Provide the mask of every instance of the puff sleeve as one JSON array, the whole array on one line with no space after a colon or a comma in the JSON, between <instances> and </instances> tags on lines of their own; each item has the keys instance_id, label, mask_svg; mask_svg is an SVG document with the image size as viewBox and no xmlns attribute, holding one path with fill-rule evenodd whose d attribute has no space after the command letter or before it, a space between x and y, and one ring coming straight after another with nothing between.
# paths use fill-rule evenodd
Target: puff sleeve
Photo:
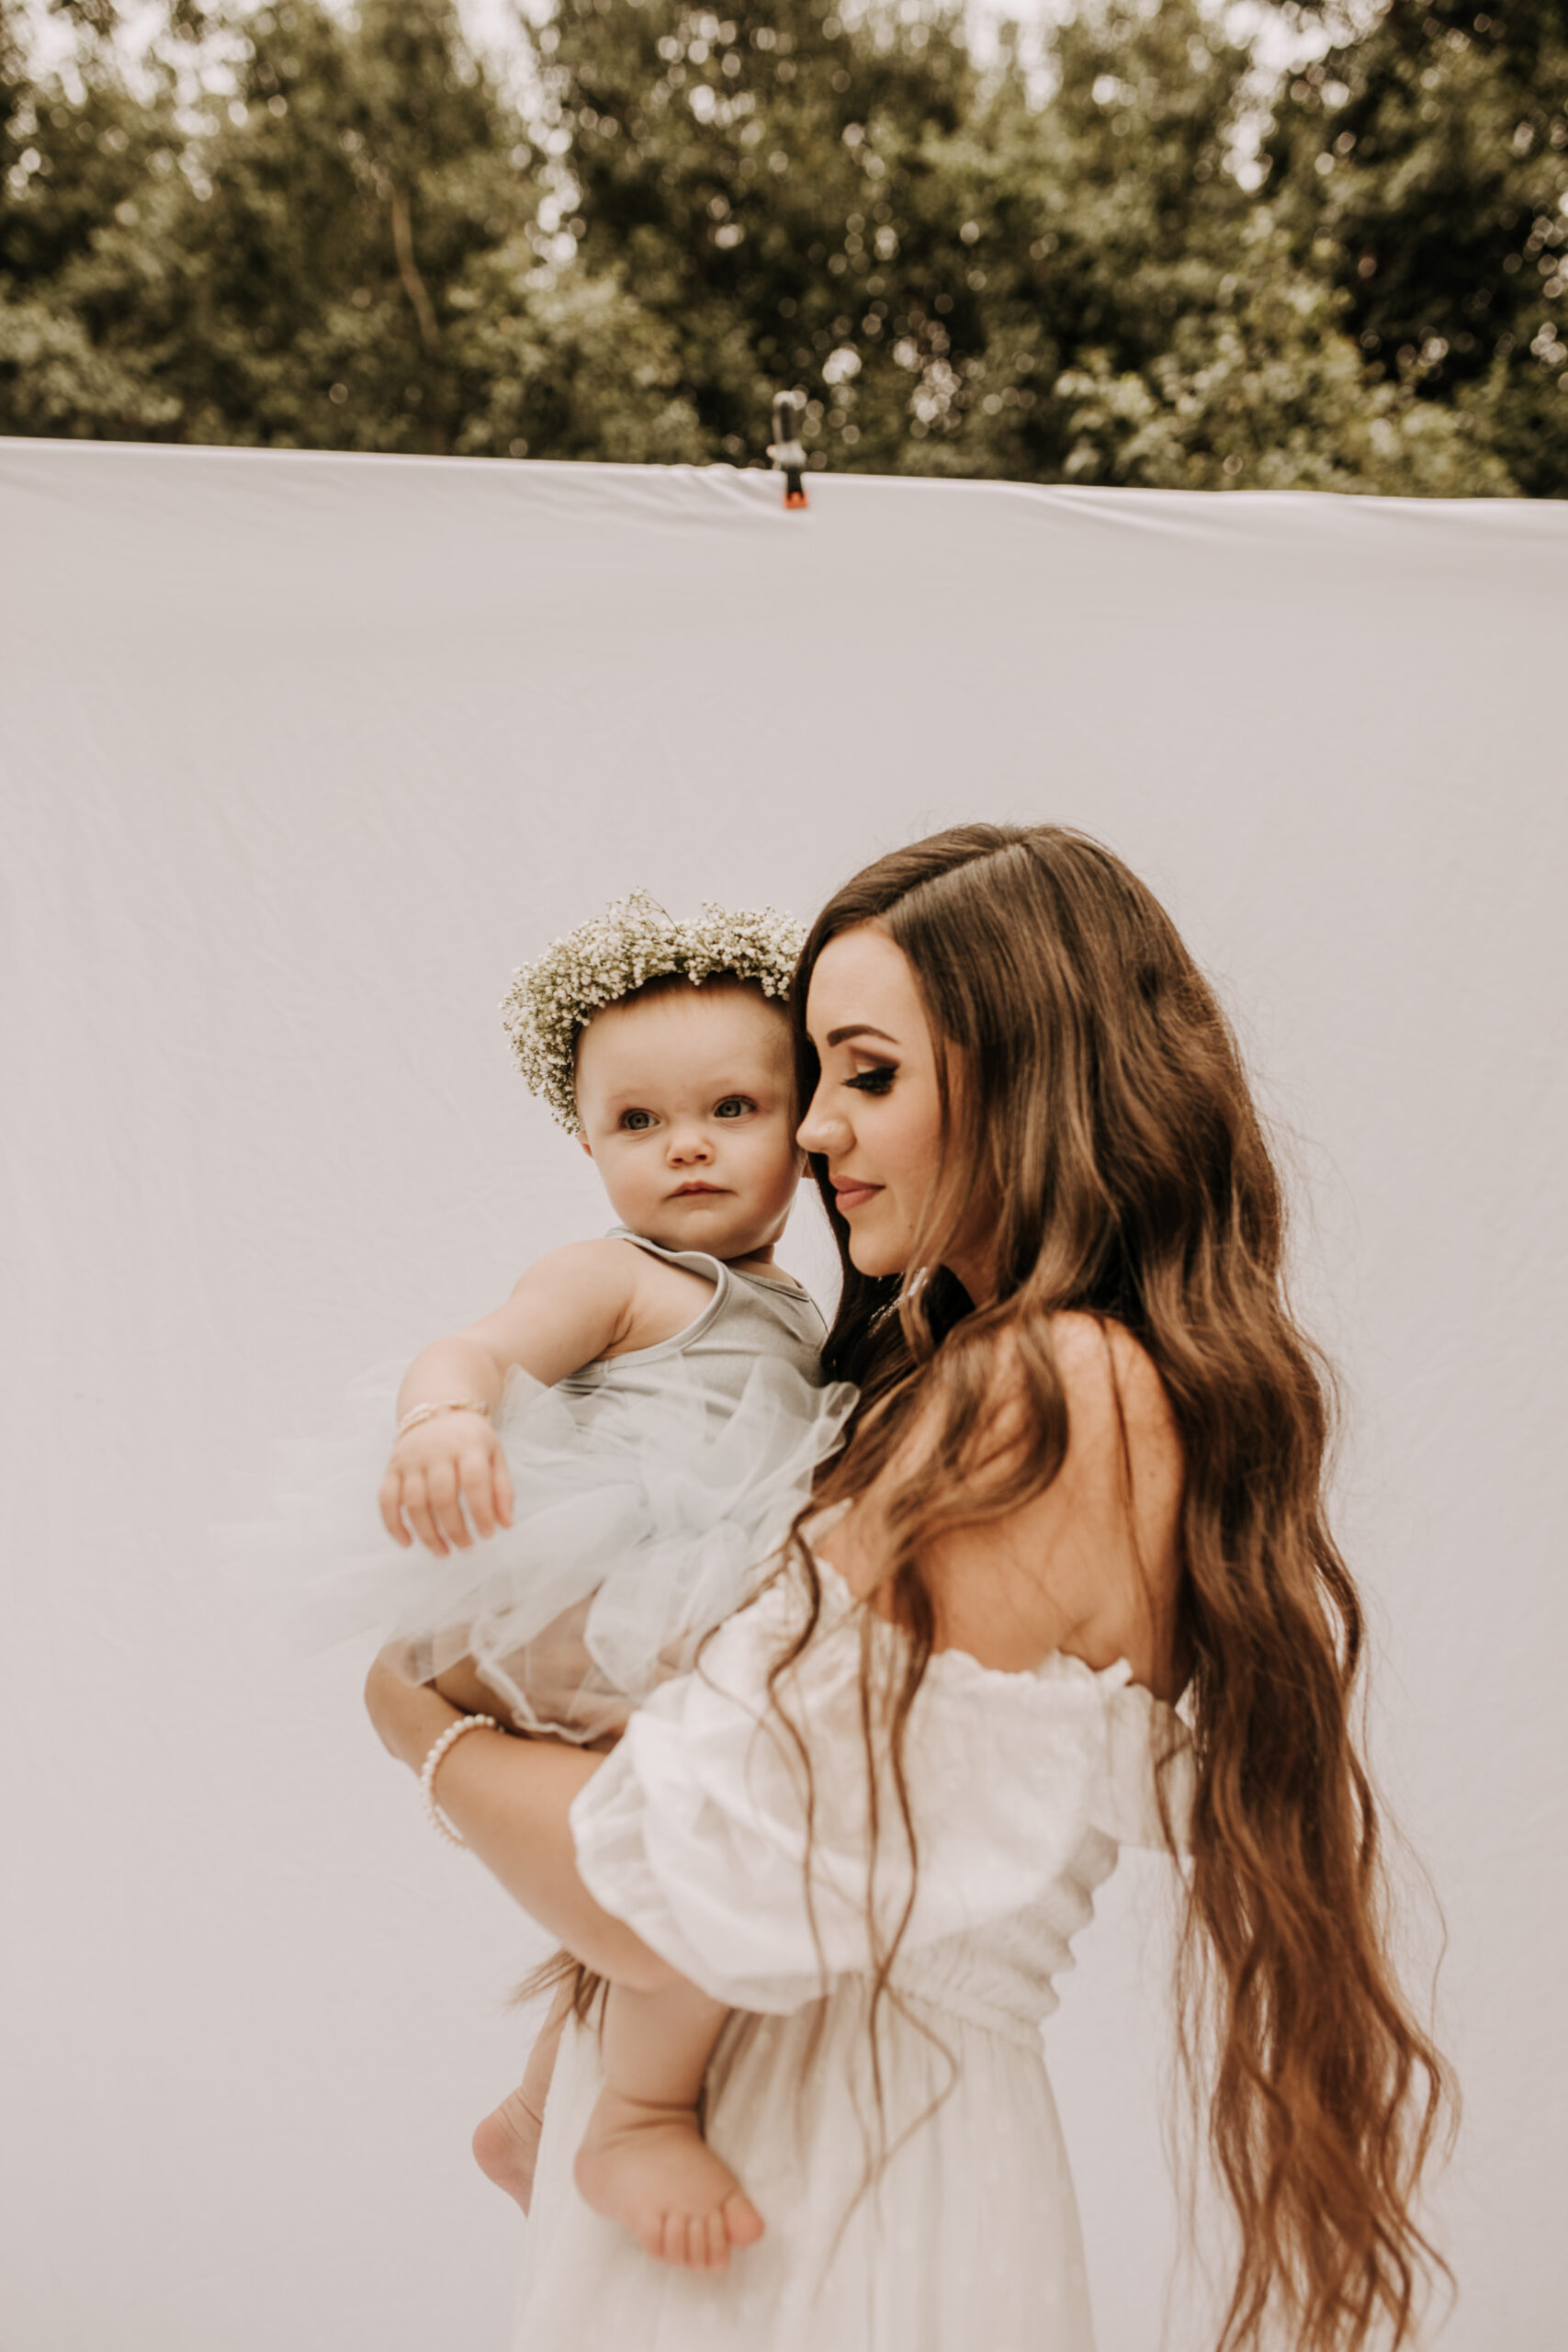
<instances>
[{"instance_id":1,"label":"puff sleeve","mask_svg":"<svg viewBox=\"0 0 1568 2352\"><path fill-rule=\"evenodd\" d=\"M799 1622L800 1590L786 1577L718 1631L695 1671L666 1683L633 1719L621 1744L576 1800L571 1817L580 1872L591 1894L681 1973L728 2007L784 2013L822 1995L831 1978L874 1965L873 1918L885 1949L914 1892L902 1949L910 1951L1027 1908L1069 1867L1089 1832L1161 1843L1150 1765L1150 1728L1170 1712L1131 1687L1124 1664L1100 1672L1059 1653L1033 1673L997 1673L959 1651L933 1656L906 1726L905 1771L918 1865L913 1871L885 1738L868 1755L860 1710L863 1627L880 1668L903 1635L861 1611L837 1577L827 1577L822 1618L801 1657L778 1679L775 1705L768 1679ZM882 1827L872 1888L873 1804Z\"/></svg>"}]
</instances>

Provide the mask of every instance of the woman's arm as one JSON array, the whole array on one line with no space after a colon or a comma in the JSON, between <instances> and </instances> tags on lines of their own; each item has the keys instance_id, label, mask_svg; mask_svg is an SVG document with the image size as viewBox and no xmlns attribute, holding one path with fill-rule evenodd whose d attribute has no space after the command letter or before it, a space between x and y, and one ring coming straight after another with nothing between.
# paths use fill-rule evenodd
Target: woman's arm
<instances>
[{"instance_id":1,"label":"woman's arm","mask_svg":"<svg viewBox=\"0 0 1568 2352\"><path fill-rule=\"evenodd\" d=\"M531 1741L483 1730L466 1734L441 1761L436 1793L442 1810L506 1891L581 1962L601 1975L639 1990L657 1990L676 1981L675 1973L630 1929L594 1902L579 1879L569 1814L572 1801L604 1758L551 1741ZM384 1746L417 1775L435 1739L458 1718L458 1711L428 1688L410 1681L384 1653L372 1666L366 1688L366 1704Z\"/></svg>"}]
</instances>

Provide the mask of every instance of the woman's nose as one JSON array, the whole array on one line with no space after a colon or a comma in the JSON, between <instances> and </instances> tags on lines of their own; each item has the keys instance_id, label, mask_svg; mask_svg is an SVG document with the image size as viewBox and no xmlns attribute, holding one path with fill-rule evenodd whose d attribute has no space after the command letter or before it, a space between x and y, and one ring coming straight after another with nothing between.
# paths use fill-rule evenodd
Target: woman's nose
<instances>
[{"instance_id":1,"label":"woman's nose","mask_svg":"<svg viewBox=\"0 0 1568 2352\"><path fill-rule=\"evenodd\" d=\"M796 1130L795 1140L801 1148L808 1152L829 1155L845 1148L849 1134L848 1123L840 1117L822 1114L815 1098Z\"/></svg>"}]
</instances>

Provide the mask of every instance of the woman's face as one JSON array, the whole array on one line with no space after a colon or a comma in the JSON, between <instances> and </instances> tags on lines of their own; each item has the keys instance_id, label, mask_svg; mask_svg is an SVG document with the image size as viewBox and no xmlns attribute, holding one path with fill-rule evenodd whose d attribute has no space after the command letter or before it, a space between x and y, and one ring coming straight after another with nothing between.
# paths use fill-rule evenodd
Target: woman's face
<instances>
[{"instance_id":1,"label":"woman's face","mask_svg":"<svg viewBox=\"0 0 1568 2352\"><path fill-rule=\"evenodd\" d=\"M840 933L820 954L810 978L806 1023L820 1061L820 1078L796 1137L806 1150L825 1157L840 1211L848 1222L850 1256L858 1271L873 1276L905 1272L941 1159L942 1123L936 1049L911 966L900 948L874 923ZM952 1269L970 1286L963 1267Z\"/></svg>"}]
</instances>

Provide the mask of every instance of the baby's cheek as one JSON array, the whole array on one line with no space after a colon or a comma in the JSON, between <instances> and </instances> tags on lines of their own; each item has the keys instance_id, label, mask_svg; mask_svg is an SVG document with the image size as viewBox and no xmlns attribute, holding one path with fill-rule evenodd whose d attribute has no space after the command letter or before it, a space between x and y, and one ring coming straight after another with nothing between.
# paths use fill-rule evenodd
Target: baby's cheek
<instances>
[{"instance_id":1,"label":"baby's cheek","mask_svg":"<svg viewBox=\"0 0 1568 2352\"><path fill-rule=\"evenodd\" d=\"M766 1182L773 1192L786 1196L794 1190L799 1180L799 1159L791 1134L782 1128L766 1154Z\"/></svg>"}]
</instances>

